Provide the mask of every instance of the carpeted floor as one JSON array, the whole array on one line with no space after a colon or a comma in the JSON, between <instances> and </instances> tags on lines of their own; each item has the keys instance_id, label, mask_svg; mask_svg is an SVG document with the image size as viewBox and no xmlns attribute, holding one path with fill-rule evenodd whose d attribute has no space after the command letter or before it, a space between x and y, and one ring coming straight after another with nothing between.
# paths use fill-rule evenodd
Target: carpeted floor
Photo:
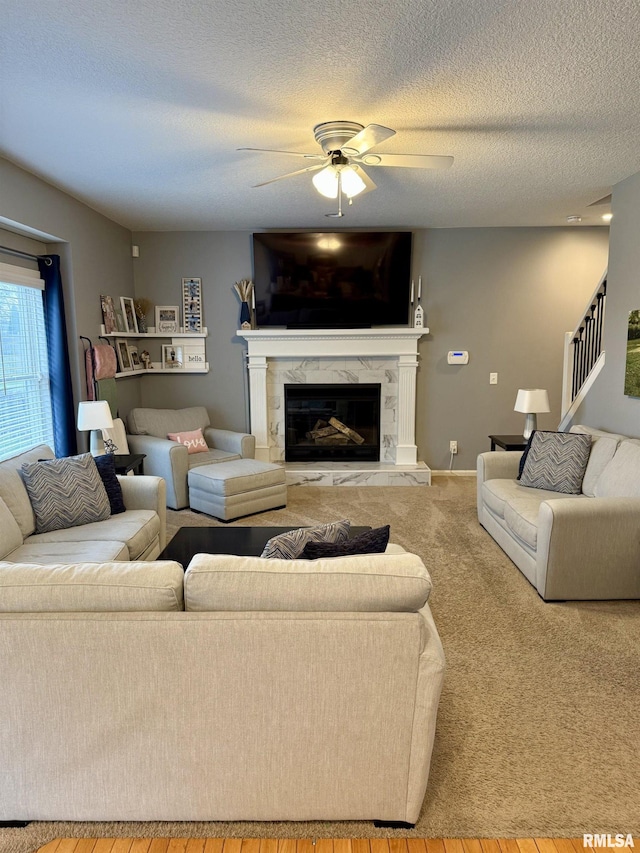
<instances>
[{"instance_id":1,"label":"carpeted floor","mask_svg":"<svg viewBox=\"0 0 640 853\"><path fill-rule=\"evenodd\" d=\"M392 540L421 556L432 575L434 587L430 603L447 655L448 668L441 702L430 778L422 813L414 831L376 830L370 822L304 823L113 823L109 824L36 822L24 829L0 829L1 853L29 853L55 836L373 837L383 835L434 837L576 837L585 832L640 833L640 723L640 602L609 602L546 604L476 521L474 477L436 477L432 487L291 487L288 508L239 520L234 525L304 525L346 517L355 524L379 526L390 522ZM186 511L168 513L169 536L183 525L216 525L220 522Z\"/></svg>"}]
</instances>

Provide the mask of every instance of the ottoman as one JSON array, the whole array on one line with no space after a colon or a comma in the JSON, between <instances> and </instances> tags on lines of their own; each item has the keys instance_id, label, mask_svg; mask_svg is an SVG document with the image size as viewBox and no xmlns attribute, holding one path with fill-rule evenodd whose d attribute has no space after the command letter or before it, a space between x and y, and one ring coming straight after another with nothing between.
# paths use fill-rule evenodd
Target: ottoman
<instances>
[{"instance_id":1,"label":"ottoman","mask_svg":"<svg viewBox=\"0 0 640 853\"><path fill-rule=\"evenodd\" d=\"M195 467L188 472L189 502L191 509L205 513L225 521L267 510L286 506L287 499L286 484L284 467L276 464L243 458Z\"/></svg>"}]
</instances>

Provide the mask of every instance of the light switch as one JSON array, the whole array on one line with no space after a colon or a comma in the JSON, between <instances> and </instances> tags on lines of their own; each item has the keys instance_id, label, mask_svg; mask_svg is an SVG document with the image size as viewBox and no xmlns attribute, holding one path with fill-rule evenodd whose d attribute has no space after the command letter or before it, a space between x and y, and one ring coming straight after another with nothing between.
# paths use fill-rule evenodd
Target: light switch
<instances>
[{"instance_id":1,"label":"light switch","mask_svg":"<svg viewBox=\"0 0 640 853\"><path fill-rule=\"evenodd\" d=\"M490 373L490 380L489 380L491 385L495 385L498 384L498 374L496 373Z\"/></svg>"}]
</instances>

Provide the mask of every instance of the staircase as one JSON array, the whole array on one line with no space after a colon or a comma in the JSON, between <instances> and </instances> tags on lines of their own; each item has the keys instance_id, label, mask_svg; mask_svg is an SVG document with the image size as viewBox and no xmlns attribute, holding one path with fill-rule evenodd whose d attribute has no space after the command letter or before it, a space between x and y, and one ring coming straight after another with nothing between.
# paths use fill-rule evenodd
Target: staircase
<instances>
[{"instance_id":1,"label":"staircase","mask_svg":"<svg viewBox=\"0 0 640 853\"><path fill-rule=\"evenodd\" d=\"M581 319L573 332L566 332L565 337L561 421L558 428L561 432L566 429L605 363L605 353L602 347L602 338L606 298L607 280L607 270L595 290Z\"/></svg>"}]
</instances>

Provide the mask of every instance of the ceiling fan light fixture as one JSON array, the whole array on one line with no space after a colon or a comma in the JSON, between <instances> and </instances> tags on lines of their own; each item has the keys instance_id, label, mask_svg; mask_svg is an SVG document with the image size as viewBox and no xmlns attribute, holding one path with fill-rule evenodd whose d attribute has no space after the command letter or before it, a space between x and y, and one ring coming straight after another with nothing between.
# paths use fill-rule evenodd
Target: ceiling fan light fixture
<instances>
[{"instance_id":1,"label":"ceiling fan light fixture","mask_svg":"<svg viewBox=\"0 0 640 853\"><path fill-rule=\"evenodd\" d=\"M328 198L335 199L338 194L338 176L340 176L340 182L342 191L348 198L352 198L366 189L366 184L358 174L355 168L349 165L330 165L313 176L312 181L315 187L319 193Z\"/></svg>"},{"instance_id":2,"label":"ceiling fan light fixture","mask_svg":"<svg viewBox=\"0 0 640 853\"><path fill-rule=\"evenodd\" d=\"M349 166L341 167L341 178L342 190L348 198L353 198L366 189L365 183L357 172L357 167Z\"/></svg>"},{"instance_id":3,"label":"ceiling fan light fixture","mask_svg":"<svg viewBox=\"0 0 640 853\"><path fill-rule=\"evenodd\" d=\"M312 181L317 191L322 195L327 198L333 199L337 198L338 192L338 172L335 166L328 166L313 176Z\"/></svg>"}]
</instances>

